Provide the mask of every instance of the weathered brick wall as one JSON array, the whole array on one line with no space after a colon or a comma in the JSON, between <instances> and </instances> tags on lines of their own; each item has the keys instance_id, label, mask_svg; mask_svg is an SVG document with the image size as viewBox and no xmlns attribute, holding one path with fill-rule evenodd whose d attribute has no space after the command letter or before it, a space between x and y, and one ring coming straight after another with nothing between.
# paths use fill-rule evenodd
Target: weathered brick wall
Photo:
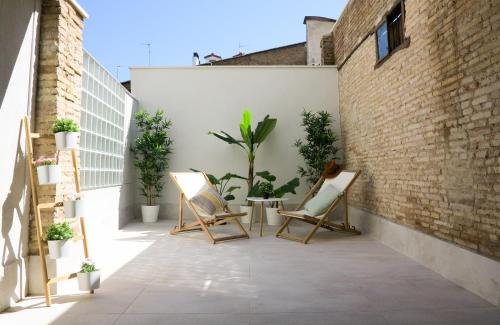
<instances>
[{"instance_id":1,"label":"weathered brick wall","mask_svg":"<svg viewBox=\"0 0 500 325\"><path fill-rule=\"evenodd\" d=\"M34 140L34 158L36 159L41 156L55 157L56 153L55 141L52 130L52 126L56 118L65 117L71 118L79 123L80 115L81 79L83 54L82 39L83 19L66 0L43 0L40 27L39 59L34 129L43 136L39 139ZM70 152L59 152L58 158L63 170L63 184L47 186L38 186L39 203L47 202L62 201L64 195L75 191L72 163ZM44 228L48 227L53 221L62 218L62 208L58 208L55 213L47 210L42 212L42 223ZM30 221L30 241L29 246L31 255L38 255L35 223Z\"/></svg>"},{"instance_id":2,"label":"weathered brick wall","mask_svg":"<svg viewBox=\"0 0 500 325\"><path fill-rule=\"evenodd\" d=\"M300 43L278 48L257 52L234 58L230 58L219 61L213 63L213 65L306 65L307 61L305 43Z\"/></svg>"},{"instance_id":3,"label":"weathered brick wall","mask_svg":"<svg viewBox=\"0 0 500 325\"><path fill-rule=\"evenodd\" d=\"M352 204L394 221L496 259L500 257L500 0L468 0L406 0L406 36L411 38L410 46L397 52L376 69L376 46L373 29L395 2L384 0L369 1L351 0L333 29L334 54L339 70L339 79L341 122L347 167L362 170L362 174L353 188L350 199Z\"/></svg>"},{"instance_id":4,"label":"weathered brick wall","mask_svg":"<svg viewBox=\"0 0 500 325\"><path fill-rule=\"evenodd\" d=\"M321 48L321 64L324 65L335 65L334 50L333 33L332 33L324 36L323 36L320 44Z\"/></svg>"}]
</instances>

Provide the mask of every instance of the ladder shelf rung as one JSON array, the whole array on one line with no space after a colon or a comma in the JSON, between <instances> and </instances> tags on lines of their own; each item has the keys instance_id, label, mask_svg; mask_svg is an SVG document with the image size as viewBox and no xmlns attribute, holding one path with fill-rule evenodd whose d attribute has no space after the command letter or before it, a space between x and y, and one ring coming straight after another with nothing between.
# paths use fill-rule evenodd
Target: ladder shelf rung
<instances>
[{"instance_id":1,"label":"ladder shelf rung","mask_svg":"<svg viewBox=\"0 0 500 325\"><path fill-rule=\"evenodd\" d=\"M61 202L49 202L47 203L42 203L38 204L38 208L41 209L48 209L56 207L62 207L63 205L63 203Z\"/></svg>"},{"instance_id":2,"label":"ladder shelf rung","mask_svg":"<svg viewBox=\"0 0 500 325\"><path fill-rule=\"evenodd\" d=\"M32 139L33 138L40 138L41 137L40 133L30 133Z\"/></svg>"},{"instance_id":3,"label":"ladder shelf rung","mask_svg":"<svg viewBox=\"0 0 500 325\"><path fill-rule=\"evenodd\" d=\"M51 284L66 280L68 280L77 277L77 273L75 272L73 273L71 273L64 275L49 279L48 284Z\"/></svg>"}]
</instances>

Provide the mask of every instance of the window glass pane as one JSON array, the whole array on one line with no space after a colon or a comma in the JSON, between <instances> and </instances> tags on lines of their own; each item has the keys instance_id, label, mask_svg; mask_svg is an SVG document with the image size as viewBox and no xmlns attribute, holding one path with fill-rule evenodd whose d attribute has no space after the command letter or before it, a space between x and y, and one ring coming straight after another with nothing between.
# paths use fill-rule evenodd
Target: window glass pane
<instances>
[{"instance_id":1,"label":"window glass pane","mask_svg":"<svg viewBox=\"0 0 500 325\"><path fill-rule=\"evenodd\" d=\"M384 58L389 52L389 46L387 28L387 22L384 22L377 30L377 38L378 54L378 58L379 60Z\"/></svg>"},{"instance_id":2,"label":"window glass pane","mask_svg":"<svg viewBox=\"0 0 500 325\"><path fill-rule=\"evenodd\" d=\"M82 108L80 124L81 128L80 139L81 180L83 189L88 189L121 184L123 170L124 118L116 112L123 112L124 91L120 83L111 76L99 63L92 59L88 53L84 51L82 79L82 97L81 104Z\"/></svg>"}]
</instances>

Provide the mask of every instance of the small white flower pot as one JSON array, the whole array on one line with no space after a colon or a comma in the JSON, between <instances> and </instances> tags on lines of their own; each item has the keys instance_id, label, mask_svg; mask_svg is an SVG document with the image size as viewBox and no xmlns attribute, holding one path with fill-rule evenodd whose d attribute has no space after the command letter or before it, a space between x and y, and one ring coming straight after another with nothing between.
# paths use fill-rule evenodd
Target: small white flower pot
<instances>
[{"instance_id":1,"label":"small white flower pot","mask_svg":"<svg viewBox=\"0 0 500 325\"><path fill-rule=\"evenodd\" d=\"M149 206L145 205L141 205L142 221L145 223L152 223L157 222L158 218L159 210L160 206L159 205Z\"/></svg>"},{"instance_id":2,"label":"small white flower pot","mask_svg":"<svg viewBox=\"0 0 500 325\"><path fill-rule=\"evenodd\" d=\"M253 211L253 207L252 206L248 206L244 205L246 206L240 206L240 212L243 213L247 213L247 215L245 216L240 218L240 220L242 223L249 224L250 222Z\"/></svg>"},{"instance_id":3,"label":"small white flower pot","mask_svg":"<svg viewBox=\"0 0 500 325\"><path fill-rule=\"evenodd\" d=\"M37 168L38 180L39 185L46 185L57 184L61 182L61 169L59 165L48 165L44 166L38 166Z\"/></svg>"},{"instance_id":4,"label":"small white flower pot","mask_svg":"<svg viewBox=\"0 0 500 325\"><path fill-rule=\"evenodd\" d=\"M77 200L67 200L63 202L64 210L64 214L66 218L70 218L81 217L85 215L85 200L81 199Z\"/></svg>"},{"instance_id":5,"label":"small white flower pot","mask_svg":"<svg viewBox=\"0 0 500 325\"><path fill-rule=\"evenodd\" d=\"M65 200L64 202L63 200L64 214L65 218L75 218L75 205L76 201L74 200Z\"/></svg>"},{"instance_id":6,"label":"small white flower pot","mask_svg":"<svg viewBox=\"0 0 500 325\"><path fill-rule=\"evenodd\" d=\"M97 271L91 272L78 272L77 275L78 280L79 290L84 291L91 291L99 288L100 286L100 272L98 269Z\"/></svg>"},{"instance_id":7,"label":"small white flower pot","mask_svg":"<svg viewBox=\"0 0 500 325\"><path fill-rule=\"evenodd\" d=\"M59 133L55 133L56 146L58 150L65 150L76 149L78 146L78 132L57 132Z\"/></svg>"},{"instance_id":8,"label":"small white flower pot","mask_svg":"<svg viewBox=\"0 0 500 325\"><path fill-rule=\"evenodd\" d=\"M75 217L81 217L85 216L86 208L86 202L84 199L80 199L75 201Z\"/></svg>"},{"instance_id":9,"label":"small white flower pot","mask_svg":"<svg viewBox=\"0 0 500 325\"><path fill-rule=\"evenodd\" d=\"M71 251L71 244L69 239L67 240L52 240L48 241L49 255L50 259L57 259L65 257L70 255Z\"/></svg>"},{"instance_id":10,"label":"small white flower pot","mask_svg":"<svg viewBox=\"0 0 500 325\"><path fill-rule=\"evenodd\" d=\"M266 207L266 214L267 224L273 226L277 226L282 224L282 218L278 213L278 208L274 208Z\"/></svg>"}]
</instances>

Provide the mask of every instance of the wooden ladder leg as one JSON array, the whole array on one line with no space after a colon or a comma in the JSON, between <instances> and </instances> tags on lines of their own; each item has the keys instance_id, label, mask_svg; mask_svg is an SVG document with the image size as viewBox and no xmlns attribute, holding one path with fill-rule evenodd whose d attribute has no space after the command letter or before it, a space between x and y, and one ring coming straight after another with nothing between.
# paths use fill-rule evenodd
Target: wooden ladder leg
<instances>
[{"instance_id":1,"label":"wooden ladder leg","mask_svg":"<svg viewBox=\"0 0 500 325\"><path fill-rule=\"evenodd\" d=\"M39 253L39 257L41 262L42 272L42 279L44 287L45 297L47 307L50 307L52 302L51 299L51 295L48 274L47 267L44 250L43 243L42 225L40 215L40 209L37 207L35 207L35 220L37 235L37 240Z\"/></svg>"}]
</instances>

